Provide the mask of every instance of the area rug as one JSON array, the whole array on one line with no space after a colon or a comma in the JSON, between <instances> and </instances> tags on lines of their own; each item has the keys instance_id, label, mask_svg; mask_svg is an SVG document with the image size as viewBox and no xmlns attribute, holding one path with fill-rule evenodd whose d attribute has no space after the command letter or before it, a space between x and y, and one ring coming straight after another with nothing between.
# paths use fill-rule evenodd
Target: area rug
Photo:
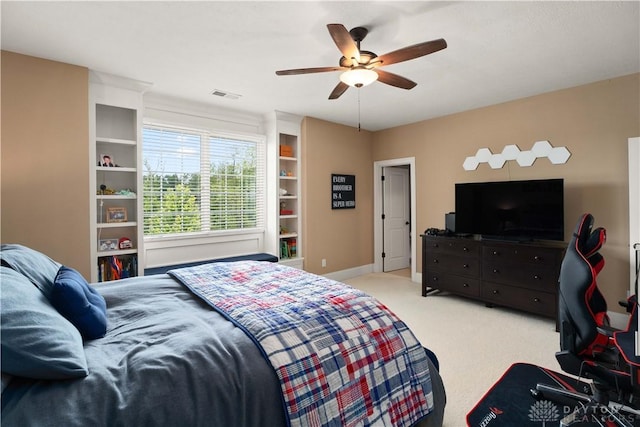
<instances>
[{"instance_id":1,"label":"area rug","mask_svg":"<svg viewBox=\"0 0 640 427\"><path fill-rule=\"evenodd\" d=\"M560 420L574 411L575 406L568 402L561 403L542 399L538 400L532 396L530 390L535 388L538 383L554 386L562 387L568 390L588 393L590 389L589 384L539 366L523 363L516 363L511 366L467 415L467 426L472 427L532 427L536 426L553 427L560 425ZM615 425L606 415L596 414L581 418L575 425L582 427ZM629 420L634 425L639 420Z\"/></svg>"}]
</instances>

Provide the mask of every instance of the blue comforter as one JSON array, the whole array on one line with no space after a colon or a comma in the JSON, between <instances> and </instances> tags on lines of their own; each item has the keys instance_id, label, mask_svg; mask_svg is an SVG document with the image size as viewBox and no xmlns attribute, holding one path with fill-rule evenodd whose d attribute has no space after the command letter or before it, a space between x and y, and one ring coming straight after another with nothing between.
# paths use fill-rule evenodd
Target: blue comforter
<instances>
[{"instance_id":1,"label":"blue comforter","mask_svg":"<svg viewBox=\"0 0 640 427\"><path fill-rule=\"evenodd\" d=\"M108 331L104 338L84 343L90 374L82 379L50 381L14 378L2 394L2 413L1 422L4 427L19 426L237 426L284 426L285 422L278 379L255 345L242 330L232 324L168 275L156 275L93 285L106 299L108 310ZM424 425L441 425L444 403L444 392L435 368L430 367L434 389L435 410Z\"/></svg>"},{"instance_id":2,"label":"blue comforter","mask_svg":"<svg viewBox=\"0 0 640 427\"><path fill-rule=\"evenodd\" d=\"M138 278L96 285L105 298L109 314L107 335L102 339L86 342L85 349L90 374L82 379L59 381L37 381L14 378L2 395L2 426L221 426L256 426L268 424L285 425L276 376L255 346L242 331L226 320L167 275Z\"/></svg>"}]
</instances>

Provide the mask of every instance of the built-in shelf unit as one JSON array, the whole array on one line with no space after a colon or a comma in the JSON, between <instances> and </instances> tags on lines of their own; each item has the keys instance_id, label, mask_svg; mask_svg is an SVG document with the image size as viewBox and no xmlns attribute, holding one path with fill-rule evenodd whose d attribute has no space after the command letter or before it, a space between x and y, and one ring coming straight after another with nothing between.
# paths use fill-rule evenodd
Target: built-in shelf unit
<instances>
[{"instance_id":1,"label":"built-in shelf unit","mask_svg":"<svg viewBox=\"0 0 640 427\"><path fill-rule=\"evenodd\" d=\"M91 282L106 281L140 275L143 269L142 190L141 131L143 107L142 96L148 85L108 75L92 72L90 86L90 179L91 205L90 209L91 237Z\"/></svg>"},{"instance_id":2,"label":"built-in shelf unit","mask_svg":"<svg viewBox=\"0 0 640 427\"><path fill-rule=\"evenodd\" d=\"M302 252L302 199L301 164L300 117L284 113L276 113L273 135L276 155L277 192L276 201L276 225L277 245L275 249L281 263L302 269L304 265L304 260Z\"/></svg>"}]
</instances>

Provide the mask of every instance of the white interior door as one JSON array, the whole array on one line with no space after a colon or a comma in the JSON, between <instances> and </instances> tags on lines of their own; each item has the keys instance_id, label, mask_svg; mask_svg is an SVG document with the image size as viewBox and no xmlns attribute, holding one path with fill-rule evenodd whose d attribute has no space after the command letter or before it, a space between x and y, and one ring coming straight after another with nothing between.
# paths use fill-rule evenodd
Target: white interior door
<instances>
[{"instance_id":1,"label":"white interior door","mask_svg":"<svg viewBox=\"0 0 640 427\"><path fill-rule=\"evenodd\" d=\"M382 170L384 175L383 196L383 251L385 255L383 262L383 272L392 271L410 267L411 242L410 238L411 222L409 172L408 168L398 167L386 167Z\"/></svg>"}]
</instances>

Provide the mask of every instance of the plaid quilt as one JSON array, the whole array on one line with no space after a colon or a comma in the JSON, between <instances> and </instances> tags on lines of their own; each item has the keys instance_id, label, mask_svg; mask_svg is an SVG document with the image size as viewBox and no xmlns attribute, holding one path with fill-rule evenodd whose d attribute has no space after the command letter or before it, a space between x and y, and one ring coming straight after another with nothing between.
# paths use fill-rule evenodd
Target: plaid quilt
<instances>
[{"instance_id":1,"label":"plaid quilt","mask_svg":"<svg viewBox=\"0 0 640 427\"><path fill-rule=\"evenodd\" d=\"M270 362L281 382L284 404L291 426L411 426L433 410L433 397L426 353L407 326L375 298L341 283L294 268L275 263L245 261L226 263L214 263L169 271L170 274L248 334Z\"/></svg>"}]
</instances>

